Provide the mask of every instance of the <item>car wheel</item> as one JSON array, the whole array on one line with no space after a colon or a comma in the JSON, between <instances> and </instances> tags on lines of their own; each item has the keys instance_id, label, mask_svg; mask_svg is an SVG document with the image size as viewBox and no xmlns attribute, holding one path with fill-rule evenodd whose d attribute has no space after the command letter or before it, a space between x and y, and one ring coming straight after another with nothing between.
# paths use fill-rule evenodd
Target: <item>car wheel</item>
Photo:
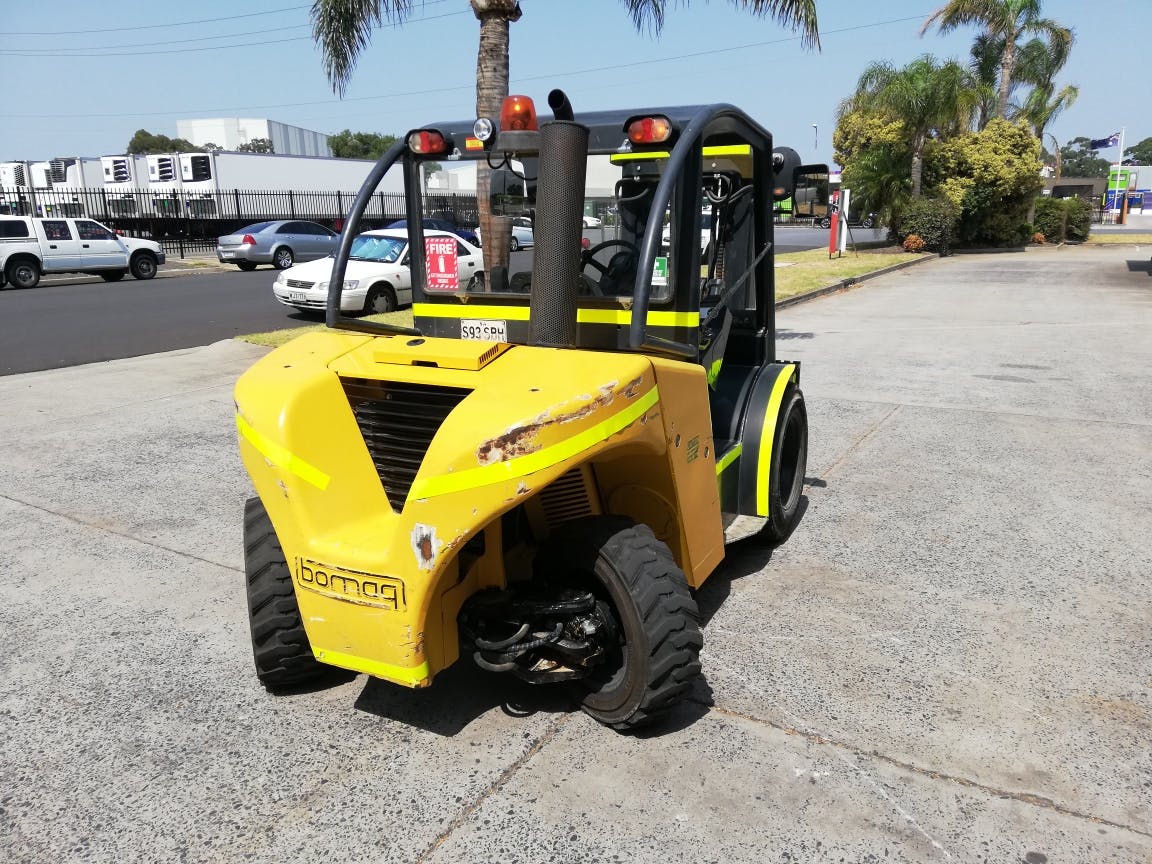
<instances>
[{"instance_id":1,"label":"car wheel","mask_svg":"<svg viewBox=\"0 0 1152 864\"><path fill-rule=\"evenodd\" d=\"M830 228L831 222L830 217L825 217L817 220L818 227L825 229Z\"/></svg>"},{"instance_id":2,"label":"car wheel","mask_svg":"<svg viewBox=\"0 0 1152 864\"><path fill-rule=\"evenodd\" d=\"M510 250L514 252L519 251L521 247L518 239L513 235L510 240Z\"/></svg>"},{"instance_id":3,"label":"car wheel","mask_svg":"<svg viewBox=\"0 0 1152 864\"><path fill-rule=\"evenodd\" d=\"M862 227L869 229L873 227L874 221L872 217L866 217L862 223Z\"/></svg>"},{"instance_id":4,"label":"car wheel","mask_svg":"<svg viewBox=\"0 0 1152 864\"><path fill-rule=\"evenodd\" d=\"M157 260L151 253L145 252L139 252L134 255L130 262L130 272L135 279L142 280L149 280L155 277L157 270Z\"/></svg>"},{"instance_id":5,"label":"car wheel","mask_svg":"<svg viewBox=\"0 0 1152 864\"><path fill-rule=\"evenodd\" d=\"M5 271L5 276L8 283L17 288L28 289L36 287L40 280L41 271L37 261L24 259L9 263Z\"/></svg>"},{"instance_id":6,"label":"car wheel","mask_svg":"<svg viewBox=\"0 0 1152 864\"><path fill-rule=\"evenodd\" d=\"M246 272L250 272L255 270L257 266L254 262L236 262L237 267L242 271Z\"/></svg>"},{"instance_id":7,"label":"car wheel","mask_svg":"<svg viewBox=\"0 0 1152 864\"><path fill-rule=\"evenodd\" d=\"M126 274L125 271L113 271L109 272L103 272L98 275L106 282L117 282L123 279Z\"/></svg>"},{"instance_id":8,"label":"car wheel","mask_svg":"<svg viewBox=\"0 0 1152 864\"><path fill-rule=\"evenodd\" d=\"M581 708L596 720L620 731L641 727L661 717L686 695L700 671L699 654L702 644L697 605L691 594L683 572L678 568L667 545L656 538L649 527L615 515L573 520L554 533L537 556L536 574L552 583L591 591L610 611L617 634L597 671L583 682L587 687Z\"/></svg>"},{"instance_id":9,"label":"car wheel","mask_svg":"<svg viewBox=\"0 0 1152 864\"><path fill-rule=\"evenodd\" d=\"M274 252L273 259L273 266L277 269L284 270L292 266L294 262L294 256L292 250L287 247L280 247Z\"/></svg>"},{"instance_id":10,"label":"car wheel","mask_svg":"<svg viewBox=\"0 0 1152 864\"><path fill-rule=\"evenodd\" d=\"M315 659L303 625L293 586L291 573L275 531L260 498L251 498L246 501L244 519L245 572L253 654L258 678L268 690L288 688L311 681L323 675L327 669Z\"/></svg>"},{"instance_id":11,"label":"car wheel","mask_svg":"<svg viewBox=\"0 0 1152 864\"><path fill-rule=\"evenodd\" d=\"M369 314L378 314L396 311L398 305L396 296L392 288L386 284L376 285L371 288L365 300L364 313Z\"/></svg>"}]
</instances>

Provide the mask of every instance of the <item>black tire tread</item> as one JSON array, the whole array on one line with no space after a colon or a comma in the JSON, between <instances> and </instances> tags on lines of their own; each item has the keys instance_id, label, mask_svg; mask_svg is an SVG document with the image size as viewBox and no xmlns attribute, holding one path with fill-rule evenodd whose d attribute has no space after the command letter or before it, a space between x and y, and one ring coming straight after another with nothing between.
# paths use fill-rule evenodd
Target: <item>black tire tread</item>
<instances>
[{"instance_id":1,"label":"black tire tread","mask_svg":"<svg viewBox=\"0 0 1152 864\"><path fill-rule=\"evenodd\" d=\"M315 659L303 625L292 582L290 570L271 522L259 498L249 498L245 505L244 527L246 583L254 660L259 680L269 690L287 689L314 680L324 674L326 668Z\"/></svg>"},{"instance_id":2,"label":"black tire tread","mask_svg":"<svg viewBox=\"0 0 1152 864\"><path fill-rule=\"evenodd\" d=\"M659 719L686 695L701 670L699 654L703 644L697 605L690 592L685 576L676 564L667 545L657 539L649 527L622 517L593 517L569 523L561 531L568 538L580 537L584 543L598 545L602 555L610 560L635 606L642 630L642 644L632 647L646 651L648 672L644 693L635 709L623 720L607 721L586 707L587 712L616 730L629 730L648 725Z\"/></svg>"}]
</instances>

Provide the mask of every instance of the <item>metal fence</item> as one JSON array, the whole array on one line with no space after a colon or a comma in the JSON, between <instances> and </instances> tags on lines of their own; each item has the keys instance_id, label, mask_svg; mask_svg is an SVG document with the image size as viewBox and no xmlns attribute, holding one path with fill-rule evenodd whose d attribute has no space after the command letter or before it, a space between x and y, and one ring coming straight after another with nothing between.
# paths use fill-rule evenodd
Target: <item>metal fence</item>
<instances>
[{"instance_id":1,"label":"metal fence","mask_svg":"<svg viewBox=\"0 0 1152 864\"><path fill-rule=\"evenodd\" d=\"M219 190L214 192L181 190L48 188L0 187L0 215L29 215L43 217L87 217L100 222L122 234L156 240L163 244L168 253L179 256L215 251L216 238L260 221L291 219L313 221L339 231L357 193L353 191L313 191ZM424 196L425 215L451 221L464 228L478 225L478 210L475 195L448 194ZM374 193L360 225L365 231L405 217L404 195L397 193Z\"/></svg>"}]
</instances>

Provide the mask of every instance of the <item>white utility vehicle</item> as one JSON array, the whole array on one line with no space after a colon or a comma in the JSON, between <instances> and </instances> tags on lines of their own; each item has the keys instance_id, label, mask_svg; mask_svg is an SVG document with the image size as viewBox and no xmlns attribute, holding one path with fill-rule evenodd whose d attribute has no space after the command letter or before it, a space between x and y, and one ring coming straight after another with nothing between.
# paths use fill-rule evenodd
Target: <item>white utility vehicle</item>
<instances>
[{"instance_id":1,"label":"white utility vehicle","mask_svg":"<svg viewBox=\"0 0 1152 864\"><path fill-rule=\"evenodd\" d=\"M152 279L159 265L165 263L165 254L161 246L153 241L120 236L98 222L85 218L44 218L24 216L0 216L0 287L6 283L17 288L35 288L44 273L78 272L101 276L107 282L119 281L129 272L137 279Z\"/></svg>"}]
</instances>

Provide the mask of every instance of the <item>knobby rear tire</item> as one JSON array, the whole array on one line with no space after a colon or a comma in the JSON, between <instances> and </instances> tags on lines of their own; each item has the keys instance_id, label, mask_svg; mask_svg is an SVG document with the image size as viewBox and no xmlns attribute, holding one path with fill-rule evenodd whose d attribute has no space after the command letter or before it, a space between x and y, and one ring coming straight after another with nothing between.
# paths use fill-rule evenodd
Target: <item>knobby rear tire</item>
<instances>
[{"instance_id":1,"label":"knobby rear tire","mask_svg":"<svg viewBox=\"0 0 1152 864\"><path fill-rule=\"evenodd\" d=\"M656 538L650 528L623 517L601 515L566 523L547 541L537 560L537 575L551 583L586 585L612 606L622 636L616 659L598 678L586 679L587 691L580 706L589 715L616 730L630 730L650 724L662 717L686 696L700 671L699 653L702 647L698 608L682 571L676 564L668 547Z\"/></svg>"},{"instance_id":2,"label":"knobby rear tire","mask_svg":"<svg viewBox=\"0 0 1152 864\"><path fill-rule=\"evenodd\" d=\"M244 522L245 567L250 625L254 660L259 680L270 691L290 688L313 681L324 674L327 668L315 659L305 631L293 587L290 570L272 524L260 499L255 497L246 500Z\"/></svg>"}]
</instances>

